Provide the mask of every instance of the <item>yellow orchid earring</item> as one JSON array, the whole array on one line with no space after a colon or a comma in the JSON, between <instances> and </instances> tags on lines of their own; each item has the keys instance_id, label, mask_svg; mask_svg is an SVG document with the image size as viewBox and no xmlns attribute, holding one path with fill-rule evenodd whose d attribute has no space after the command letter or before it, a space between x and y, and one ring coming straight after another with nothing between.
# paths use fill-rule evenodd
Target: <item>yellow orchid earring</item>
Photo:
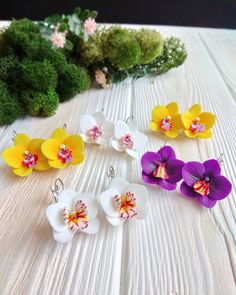
<instances>
[{"instance_id":1,"label":"yellow orchid earring","mask_svg":"<svg viewBox=\"0 0 236 295\"><path fill-rule=\"evenodd\" d=\"M51 168L48 163L48 161L44 155L43 155L41 150L41 146L44 141L45 140L37 138L31 139L25 134L21 133L19 134L15 134L14 140L14 146L5 149L2 154L3 159L9 166L13 168L13 173L19 176L26 176L30 174L34 169L40 171L47 170Z\"/></svg>"},{"instance_id":2,"label":"yellow orchid earring","mask_svg":"<svg viewBox=\"0 0 236 295\"><path fill-rule=\"evenodd\" d=\"M53 131L50 139L46 140L41 147L42 152L47 159L50 166L54 168L61 169L65 168L69 164L75 165L83 162L84 158L84 143L82 137L79 135L70 135L62 128L58 128Z\"/></svg>"},{"instance_id":3,"label":"yellow orchid earring","mask_svg":"<svg viewBox=\"0 0 236 295\"><path fill-rule=\"evenodd\" d=\"M152 119L150 122L150 129L154 131L158 131L170 138L175 138L179 135L179 131L183 128L181 120L181 116L179 113L178 103L173 102L163 106L159 105L155 107L152 111Z\"/></svg>"},{"instance_id":4,"label":"yellow orchid earring","mask_svg":"<svg viewBox=\"0 0 236 295\"><path fill-rule=\"evenodd\" d=\"M212 136L213 134L211 128L214 126L216 117L213 113L207 112L202 112L201 106L198 104L194 104L189 110L185 112L181 115L181 119L184 126L184 132L187 137L192 138L208 138Z\"/></svg>"}]
</instances>

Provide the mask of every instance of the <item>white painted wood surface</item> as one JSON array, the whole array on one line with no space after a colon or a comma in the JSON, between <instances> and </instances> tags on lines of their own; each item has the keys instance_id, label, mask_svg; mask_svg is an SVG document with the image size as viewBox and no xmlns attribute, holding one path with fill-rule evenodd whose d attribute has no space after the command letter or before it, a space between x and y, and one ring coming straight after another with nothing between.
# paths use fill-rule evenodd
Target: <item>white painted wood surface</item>
<instances>
[{"instance_id":1,"label":"white painted wood surface","mask_svg":"<svg viewBox=\"0 0 236 295\"><path fill-rule=\"evenodd\" d=\"M101 227L97 236L76 235L72 242L66 245L58 244L53 241L51 229L45 217L45 209L52 200L49 188L57 177L62 178L66 186L79 192L88 191L98 194L105 188L106 170L111 163L115 168L118 176L124 177L131 182L141 183L141 169L139 160L133 161L109 148L86 147L86 159L83 165L68 168L61 171L53 170L41 173L35 172L27 178L19 178L13 175L10 169L1 161L0 168L0 295L31 294L128 295L236 295L235 279L236 269L235 235L236 227L236 197L234 189L230 197L220 202L211 210L203 208L197 203L182 196L178 191L168 192L155 187L148 187L151 205L149 217L146 221L128 223L117 228L108 225L102 213L99 214L101 221ZM157 150L164 142L166 138L153 135L148 128L151 110L156 104L166 104L171 101L178 101L182 112L195 103L200 102L204 109L213 112L217 115L217 123L214 129L214 138L207 140L191 140L183 137L168 141L176 150L179 157L185 161L217 158L223 151L224 155L223 173L235 184L236 178L236 143L235 103L236 95L236 31L156 26L165 35L176 35L182 38L188 50L188 58L182 66L154 79L143 78L133 83L129 80L105 90L92 89L66 103L61 104L55 116L44 119L29 117L19 120L12 125L0 128L0 151L10 145L13 131L24 132L32 136L49 137L53 129L67 123L68 131L72 133L78 132L79 128L78 124L80 116L85 113L93 113L103 107L109 119L114 121L127 118L131 113L137 118L141 131L148 135L149 141L147 147L140 152L140 156L147 150Z\"/></svg>"}]
</instances>

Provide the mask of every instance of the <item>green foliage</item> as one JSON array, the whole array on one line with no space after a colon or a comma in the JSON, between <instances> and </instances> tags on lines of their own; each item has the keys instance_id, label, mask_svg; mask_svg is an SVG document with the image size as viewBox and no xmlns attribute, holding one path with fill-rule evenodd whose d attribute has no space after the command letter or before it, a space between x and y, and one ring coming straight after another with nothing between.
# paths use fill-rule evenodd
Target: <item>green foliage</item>
<instances>
[{"instance_id":1,"label":"green foliage","mask_svg":"<svg viewBox=\"0 0 236 295\"><path fill-rule=\"evenodd\" d=\"M34 116L50 116L54 114L55 114L57 107L58 107L59 99L58 95L54 88L49 88L47 92L43 93L45 92L36 91L33 89L26 90L21 92L21 100L22 104L25 108L27 114Z\"/></svg>"},{"instance_id":2,"label":"green foliage","mask_svg":"<svg viewBox=\"0 0 236 295\"><path fill-rule=\"evenodd\" d=\"M130 68L139 63L141 55L141 50L139 45L132 31L127 30L120 27L111 27L108 31L103 34L102 38L104 38L104 44L103 42L104 49L104 53L108 60L115 68L122 69L126 69Z\"/></svg>"},{"instance_id":3,"label":"green foliage","mask_svg":"<svg viewBox=\"0 0 236 295\"><path fill-rule=\"evenodd\" d=\"M15 95L11 94L8 89L6 83L0 81L0 125L7 125L13 123L19 116L23 115L23 110L20 104Z\"/></svg>"},{"instance_id":4,"label":"green foliage","mask_svg":"<svg viewBox=\"0 0 236 295\"><path fill-rule=\"evenodd\" d=\"M59 95L61 103L62 102L72 98L75 94L82 92L88 89L90 86L91 81L85 69L78 67L74 64L68 64L60 73L58 78L58 82L57 91Z\"/></svg>"},{"instance_id":5,"label":"green foliage","mask_svg":"<svg viewBox=\"0 0 236 295\"><path fill-rule=\"evenodd\" d=\"M20 64L22 78L26 85L29 87L39 91L46 92L49 88L53 88L55 89L57 85L57 73L55 69L51 63L47 60L41 61L43 62L38 61L34 61L26 59Z\"/></svg>"},{"instance_id":6,"label":"green foliage","mask_svg":"<svg viewBox=\"0 0 236 295\"><path fill-rule=\"evenodd\" d=\"M147 64L153 61L156 57L161 55L163 50L163 42L160 33L154 30L146 29L142 29L135 32L135 36L141 48L141 53L140 64Z\"/></svg>"}]
</instances>

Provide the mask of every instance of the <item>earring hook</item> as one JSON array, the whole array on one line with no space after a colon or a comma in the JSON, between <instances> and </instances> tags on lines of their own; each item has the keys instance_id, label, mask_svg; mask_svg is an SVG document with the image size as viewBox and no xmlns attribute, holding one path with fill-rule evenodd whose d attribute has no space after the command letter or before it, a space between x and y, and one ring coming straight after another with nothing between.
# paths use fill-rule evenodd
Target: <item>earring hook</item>
<instances>
[{"instance_id":1,"label":"earring hook","mask_svg":"<svg viewBox=\"0 0 236 295\"><path fill-rule=\"evenodd\" d=\"M224 161L223 158L224 154L222 153L221 153L217 160L221 166L222 164L223 166Z\"/></svg>"},{"instance_id":2,"label":"earring hook","mask_svg":"<svg viewBox=\"0 0 236 295\"><path fill-rule=\"evenodd\" d=\"M131 121L134 120L134 115L133 114L129 116L125 121L126 124Z\"/></svg>"},{"instance_id":3,"label":"earring hook","mask_svg":"<svg viewBox=\"0 0 236 295\"><path fill-rule=\"evenodd\" d=\"M111 165L108 169L107 174L108 180L106 188L107 187L108 187L110 182L115 176L115 170L113 166Z\"/></svg>"},{"instance_id":4,"label":"earring hook","mask_svg":"<svg viewBox=\"0 0 236 295\"><path fill-rule=\"evenodd\" d=\"M63 128L66 132L67 126L67 124L65 122L63 125Z\"/></svg>"},{"instance_id":5,"label":"earring hook","mask_svg":"<svg viewBox=\"0 0 236 295\"><path fill-rule=\"evenodd\" d=\"M14 141L14 140L17 135L17 133L14 129L13 131L13 136L12 140Z\"/></svg>"},{"instance_id":6,"label":"earring hook","mask_svg":"<svg viewBox=\"0 0 236 295\"><path fill-rule=\"evenodd\" d=\"M63 181L59 178L58 177L55 181L54 186L51 186L50 189L53 195L53 197L56 203L57 201L58 203L58 196L61 189L64 190L64 185Z\"/></svg>"}]
</instances>

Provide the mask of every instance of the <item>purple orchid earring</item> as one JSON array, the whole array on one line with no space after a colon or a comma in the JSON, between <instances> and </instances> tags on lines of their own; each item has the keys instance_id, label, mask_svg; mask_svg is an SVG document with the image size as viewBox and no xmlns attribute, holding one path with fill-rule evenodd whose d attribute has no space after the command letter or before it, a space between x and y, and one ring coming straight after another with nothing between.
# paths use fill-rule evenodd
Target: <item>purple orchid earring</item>
<instances>
[{"instance_id":1,"label":"purple orchid earring","mask_svg":"<svg viewBox=\"0 0 236 295\"><path fill-rule=\"evenodd\" d=\"M200 203L204 206L208 208L212 208L216 203L216 202L225 198L229 195L232 189L232 185L227 178L221 175L221 170L219 160L212 159L204 162L205 163L195 162L189 162L185 164L182 170L183 181L180 187L181 192L185 195L192 198L197 198Z\"/></svg>"},{"instance_id":2,"label":"purple orchid earring","mask_svg":"<svg viewBox=\"0 0 236 295\"><path fill-rule=\"evenodd\" d=\"M158 185L164 189L169 190L175 190L178 182L182 179L182 169L184 165L183 161L176 159L176 155L174 150L169 146L164 146L157 152L147 152L143 155L141 160L142 170L142 178L145 183L154 185Z\"/></svg>"}]
</instances>

